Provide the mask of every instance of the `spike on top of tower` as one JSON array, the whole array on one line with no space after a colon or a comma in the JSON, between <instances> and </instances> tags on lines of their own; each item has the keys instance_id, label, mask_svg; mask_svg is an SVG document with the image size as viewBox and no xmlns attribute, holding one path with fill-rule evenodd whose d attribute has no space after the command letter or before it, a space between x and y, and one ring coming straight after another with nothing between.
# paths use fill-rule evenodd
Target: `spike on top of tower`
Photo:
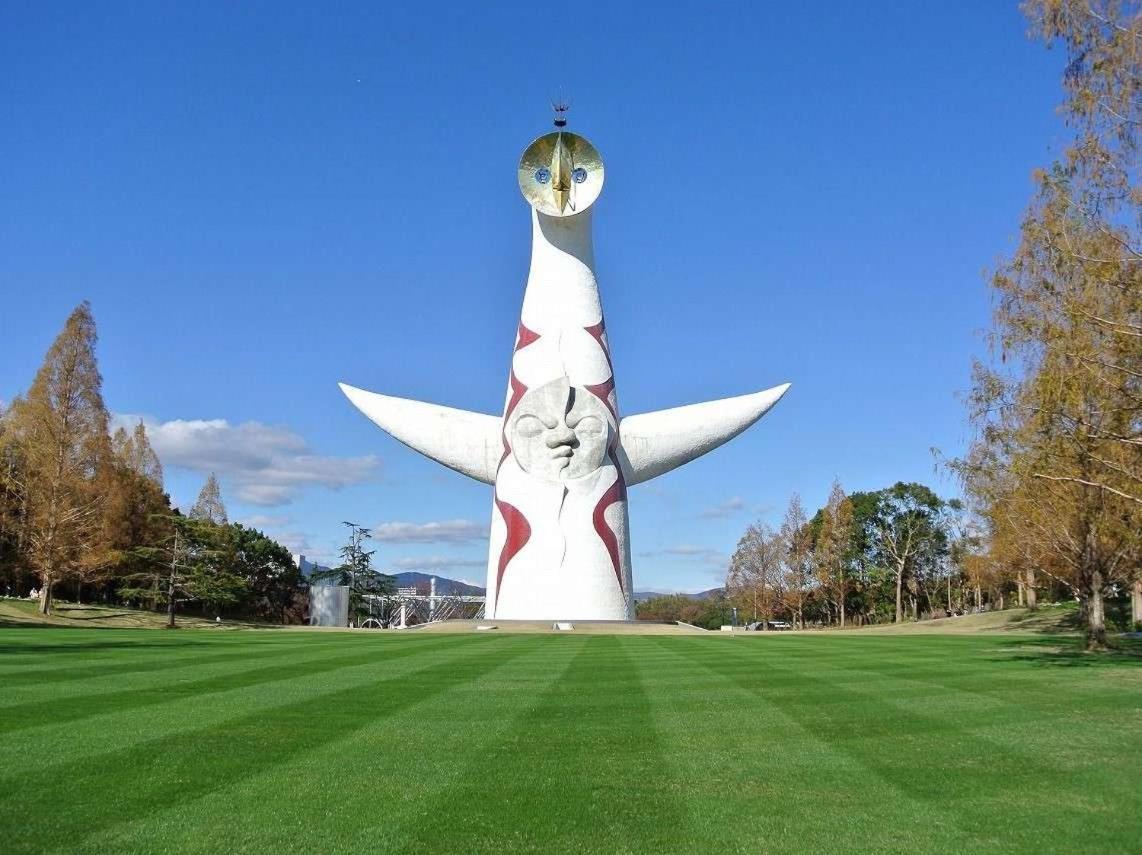
<instances>
[{"instance_id":1,"label":"spike on top of tower","mask_svg":"<svg viewBox=\"0 0 1142 855\"><path fill-rule=\"evenodd\" d=\"M554 115L553 123L556 128L561 130L567 126L567 114L570 108L570 103L564 99L560 99L552 103L552 108Z\"/></svg>"}]
</instances>

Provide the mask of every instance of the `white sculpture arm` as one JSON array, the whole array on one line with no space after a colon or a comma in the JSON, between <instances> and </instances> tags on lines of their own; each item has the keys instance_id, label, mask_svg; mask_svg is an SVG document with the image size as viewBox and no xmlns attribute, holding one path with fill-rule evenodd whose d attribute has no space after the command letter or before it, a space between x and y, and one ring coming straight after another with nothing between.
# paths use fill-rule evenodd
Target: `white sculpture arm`
<instances>
[{"instance_id":1,"label":"white sculpture arm","mask_svg":"<svg viewBox=\"0 0 1142 855\"><path fill-rule=\"evenodd\" d=\"M759 420L784 394L791 386L787 383L761 392L626 417L621 420L619 432L621 441L624 475L628 486L647 481L699 457L730 440Z\"/></svg>"},{"instance_id":2,"label":"white sculpture arm","mask_svg":"<svg viewBox=\"0 0 1142 855\"><path fill-rule=\"evenodd\" d=\"M369 392L340 382L339 387L355 406L378 426L400 442L447 467L487 484L495 484L497 466L503 453L502 421L500 417Z\"/></svg>"}]
</instances>

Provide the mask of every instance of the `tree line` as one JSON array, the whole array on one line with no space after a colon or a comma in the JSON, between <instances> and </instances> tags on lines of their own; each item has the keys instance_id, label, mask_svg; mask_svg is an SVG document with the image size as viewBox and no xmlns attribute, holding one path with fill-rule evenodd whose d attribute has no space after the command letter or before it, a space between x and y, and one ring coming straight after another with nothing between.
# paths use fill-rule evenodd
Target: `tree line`
<instances>
[{"instance_id":1,"label":"tree line","mask_svg":"<svg viewBox=\"0 0 1142 855\"><path fill-rule=\"evenodd\" d=\"M826 504L809 518L798 495L792 495L778 531L760 521L747 527L730 561L725 586L727 601L745 615L766 625L775 620L787 621L795 628L832 625L841 627L949 616L983 608L995 592L964 572L962 558L973 535L968 528L963 503L956 499L944 500L924 484L899 482L883 490L846 494L839 482L834 482Z\"/></svg>"},{"instance_id":2,"label":"tree line","mask_svg":"<svg viewBox=\"0 0 1142 855\"><path fill-rule=\"evenodd\" d=\"M259 531L228 521L216 478L211 474L188 515L172 507L163 485L163 469L141 421L130 431L122 427L111 433L96 356L97 330L88 302L77 306L49 350L28 391L0 413L0 586L7 595L22 596L38 590L40 612L49 614L56 596L130 604L166 611L171 626L179 609L196 603L203 613L233 615L275 622L299 621L306 606L299 572L288 550Z\"/></svg>"},{"instance_id":3,"label":"tree line","mask_svg":"<svg viewBox=\"0 0 1142 855\"><path fill-rule=\"evenodd\" d=\"M798 628L817 626L849 627L947 617L1014 605L1037 605L1037 589L1015 574L1007 577L990 574L988 563L978 560L988 543L979 521L960 499L943 499L925 484L900 482L876 491L846 493L838 481L833 484L826 503L809 518L798 495L792 495L778 530L761 521L748 526L730 559L724 590L725 605L737 609L743 620L759 621L765 626L779 620ZM1062 587L1043 582L1038 585L1052 601L1063 596Z\"/></svg>"},{"instance_id":4,"label":"tree line","mask_svg":"<svg viewBox=\"0 0 1142 855\"><path fill-rule=\"evenodd\" d=\"M1026 574L1021 567L995 562L993 534L984 520L960 499L944 499L924 484L899 482L882 490L846 494L839 482L833 482L826 504L809 517L798 495L792 495L779 528L760 521L748 525L729 561L723 588L703 597L664 595L637 604L638 619L681 621L712 629L734 621L764 629L783 625L795 629L860 626L949 617L1016 606L1034 610L1045 602L1058 603L1076 600L1073 586L1049 573ZM1123 630L1142 619L1142 600L1138 586L1119 585L1108 591L1110 620Z\"/></svg>"},{"instance_id":5,"label":"tree line","mask_svg":"<svg viewBox=\"0 0 1142 855\"><path fill-rule=\"evenodd\" d=\"M1036 192L1022 222L1018 246L990 277L995 304L989 337L990 355L976 363L969 404L977 435L966 456L950 462L983 526L984 539L971 559L979 574L996 580L1018 580L1033 592L1044 577L1079 601L1090 648L1106 644L1107 601L1129 587L1135 600L1134 621L1142 621L1142 328L1142 188L1137 136L1142 117L1142 12L1137 3L1106 0L1029 0L1022 5L1035 35L1066 51L1061 112L1073 135L1057 160L1035 173Z\"/></svg>"},{"instance_id":6,"label":"tree line","mask_svg":"<svg viewBox=\"0 0 1142 855\"><path fill-rule=\"evenodd\" d=\"M835 484L827 504L808 521L795 496L779 532L757 523L746 531L730 564L726 597L758 615L784 615L797 624L898 621L1016 602L1035 609L1041 596L1077 601L1089 649L1104 647L1112 606L1124 612L1120 625L1142 627L1142 190L1137 132L1142 123L1142 7L1122 0L1025 0L1022 6L1033 36L1066 52L1061 112L1073 135L1056 160L1034 174L1035 192L1021 225L1018 245L989 278L994 302L987 357L975 362L967 403L976 434L964 457L943 461L963 486L965 504L942 500L921 484L899 484L876 492L847 495Z\"/></svg>"}]
</instances>

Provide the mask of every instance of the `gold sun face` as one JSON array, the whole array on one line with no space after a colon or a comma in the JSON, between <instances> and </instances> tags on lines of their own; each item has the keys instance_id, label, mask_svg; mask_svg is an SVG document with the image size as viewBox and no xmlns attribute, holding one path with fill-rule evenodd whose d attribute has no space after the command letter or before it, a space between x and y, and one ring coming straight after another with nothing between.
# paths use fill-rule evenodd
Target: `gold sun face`
<instances>
[{"instance_id":1,"label":"gold sun face","mask_svg":"<svg viewBox=\"0 0 1142 855\"><path fill-rule=\"evenodd\" d=\"M557 131L538 138L523 152L518 171L518 179L521 191L530 205L543 214L556 217L570 216L585 210L597 199L602 189L604 174L602 159L595 147L584 138L566 131Z\"/></svg>"}]
</instances>

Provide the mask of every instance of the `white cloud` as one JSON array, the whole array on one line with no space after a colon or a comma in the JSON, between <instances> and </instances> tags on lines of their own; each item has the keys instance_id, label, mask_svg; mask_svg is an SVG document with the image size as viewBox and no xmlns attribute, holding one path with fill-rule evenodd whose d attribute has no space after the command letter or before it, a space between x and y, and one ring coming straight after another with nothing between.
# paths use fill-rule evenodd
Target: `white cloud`
<instances>
[{"instance_id":1,"label":"white cloud","mask_svg":"<svg viewBox=\"0 0 1142 855\"><path fill-rule=\"evenodd\" d=\"M285 515L277 515L270 514L266 515L252 515L241 520L242 524L250 528L263 529L268 529L280 528L292 522L292 517Z\"/></svg>"},{"instance_id":2,"label":"white cloud","mask_svg":"<svg viewBox=\"0 0 1142 855\"><path fill-rule=\"evenodd\" d=\"M705 519L718 519L730 517L746 508L746 503L744 499L739 496L734 496L719 504L704 510L698 515Z\"/></svg>"},{"instance_id":3,"label":"white cloud","mask_svg":"<svg viewBox=\"0 0 1142 855\"><path fill-rule=\"evenodd\" d=\"M288 429L251 421L233 425L224 419L159 421L151 418L118 413L113 420L113 427L134 425L142 417L151 443L164 466L191 470L203 474L215 472L223 482L224 489L240 501L261 506L274 506L289 503L301 489L314 486L336 489L367 481L381 464L377 456L337 457L314 454L302 437Z\"/></svg>"},{"instance_id":4,"label":"white cloud","mask_svg":"<svg viewBox=\"0 0 1142 855\"><path fill-rule=\"evenodd\" d=\"M272 539L288 549L291 553L305 555L314 561L313 548L305 533L287 531L285 532L276 532L271 535Z\"/></svg>"},{"instance_id":5,"label":"white cloud","mask_svg":"<svg viewBox=\"0 0 1142 855\"><path fill-rule=\"evenodd\" d=\"M658 557L669 557L692 561L723 568L729 563L729 556L719 550L688 544L681 544L661 549L639 553L639 557L649 558Z\"/></svg>"},{"instance_id":6,"label":"white cloud","mask_svg":"<svg viewBox=\"0 0 1142 855\"><path fill-rule=\"evenodd\" d=\"M426 571L435 571L445 569L468 567L482 567L486 565L486 559L464 559L445 556L428 556L424 557L409 557L396 559L390 563L392 567L401 571L409 570Z\"/></svg>"},{"instance_id":7,"label":"white cloud","mask_svg":"<svg viewBox=\"0 0 1142 855\"><path fill-rule=\"evenodd\" d=\"M294 518L288 515L280 514L256 514L244 518L239 521L245 526L266 532L270 538L289 549L291 553L304 555L310 560L319 560L314 554L316 547L312 544L309 534L286 528L294 523Z\"/></svg>"},{"instance_id":8,"label":"white cloud","mask_svg":"<svg viewBox=\"0 0 1142 855\"><path fill-rule=\"evenodd\" d=\"M372 531L372 538L380 542L397 543L467 543L488 539L488 525L460 519L447 521L422 523L400 522L379 523Z\"/></svg>"}]
</instances>

